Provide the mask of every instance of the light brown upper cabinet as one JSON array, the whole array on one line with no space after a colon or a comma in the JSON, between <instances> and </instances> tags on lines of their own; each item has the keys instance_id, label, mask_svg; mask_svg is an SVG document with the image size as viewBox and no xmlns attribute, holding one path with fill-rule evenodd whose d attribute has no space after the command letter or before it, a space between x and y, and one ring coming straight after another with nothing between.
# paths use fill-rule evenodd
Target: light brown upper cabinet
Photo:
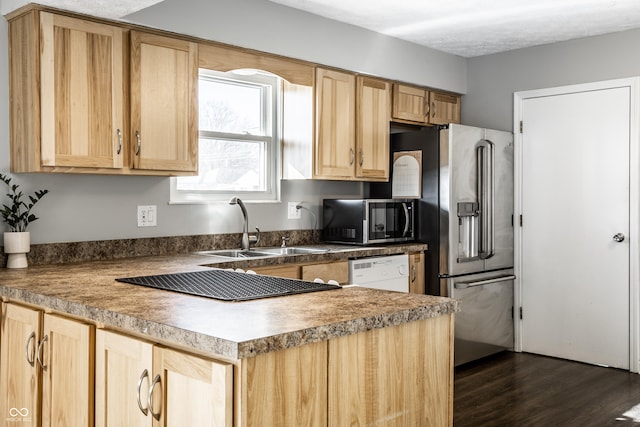
<instances>
[{"instance_id":1,"label":"light brown upper cabinet","mask_svg":"<svg viewBox=\"0 0 640 427\"><path fill-rule=\"evenodd\" d=\"M355 178L355 110L356 80L355 75L344 72L317 68L316 73L316 111L315 134L316 138L315 157L315 174L317 178L349 180Z\"/></svg>"},{"instance_id":2,"label":"light brown upper cabinet","mask_svg":"<svg viewBox=\"0 0 640 427\"><path fill-rule=\"evenodd\" d=\"M448 94L417 87L395 83L393 86L393 98L392 119L397 122L419 124L437 124L460 123L460 96L452 94Z\"/></svg>"},{"instance_id":3,"label":"light brown upper cabinet","mask_svg":"<svg viewBox=\"0 0 640 427\"><path fill-rule=\"evenodd\" d=\"M389 136L389 129L391 102L391 85L388 81L362 76L357 76L357 85L356 150L357 157L355 177L371 180L381 180L385 181L389 179L389 159L390 153Z\"/></svg>"},{"instance_id":4,"label":"light brown upper cabinet","mask_svg":"<svg viewBox=\"0 0 640 427\"><path fill-rule=\"evenodd\" d=\"M131 31L131 133L130 133L133 167L137 169L193 172L197 172L198 130L197 105L198 63L197 55L198 47L196 43L178 39L135 31Z\"/></svg>"},{"instance_id":5,"label":"light brown upper cabinet","mask_svg":"<svg viewBox=\"0 0 640 427\"><path fill-rule=\"evenodd\" d=\"M125 130L123 116L124 76L123 32L121 28L43 12L32 11L10 22L11 168L13 172L71 171L75 168L102 168L119 169L123 167L123 140Z\"/></svg>"},{"instance_id":6,"label":"light brown upper cabinet","mask_svg":"<svg viewBox=\"0 0 640 427\"><path fill-rule=\"evenodd\" d=\"M362 76L342 71L317 68L315 82L315 117L313 137L305 139L300 137L288 139L285 134L283 154L283 178L311 178L315 179L379 181L388 180L389 158L389 131L391 84L383 80ZM305 110L299 106L295 110L299 112ZM307 96L299 96L303 101ZM299 131L297 137L303 134Z\"/></svg>"},{"instance_id":7,"label":"light brown upper cabinet","mask_svg":"<svg viewBox=\"0 0 640 427\"><path fill-rule=\"evenodd\" d=\"M33 9L9 19L11 172L59 172L125 174L133 173L163 175L192 174L197 170L197 44L128 30L116 24Z\"/></svg>"}]
</instances>

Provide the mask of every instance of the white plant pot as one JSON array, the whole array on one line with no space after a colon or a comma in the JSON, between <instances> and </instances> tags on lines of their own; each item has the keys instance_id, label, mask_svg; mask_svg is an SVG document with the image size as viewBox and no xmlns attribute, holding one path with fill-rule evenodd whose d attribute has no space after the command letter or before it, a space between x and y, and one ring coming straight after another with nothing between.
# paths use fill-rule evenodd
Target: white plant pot
<instances>
[{"instance_id":1,"label":"white plant pot","mask_svg":"<svg viewBox=\"0 0 640 427\"><path fill-rule=\"evenodd\" d=\"M28 266L26 254L30 251L30 232L4 232L4 252L8 255L7 264L7 268L24 268Z\"/></svg>"}]
</instances>

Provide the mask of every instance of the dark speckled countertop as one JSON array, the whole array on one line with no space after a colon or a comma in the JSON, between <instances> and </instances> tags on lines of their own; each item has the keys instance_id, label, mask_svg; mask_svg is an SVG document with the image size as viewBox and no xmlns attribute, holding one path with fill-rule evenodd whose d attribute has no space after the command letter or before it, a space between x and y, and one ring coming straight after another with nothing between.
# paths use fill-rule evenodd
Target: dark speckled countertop
<instances>
[{"instance_id":1,"label":"dark speckled countertop","mask_svg":"<svg viewBox=\"0 0 640 427\"><path fill-rule=\"evenodd\" d=\"M330 261L355 257L390 254L425 249L422 244L374 248L356 248L323 254L303 255L236 261L223 258L199 255L157 256L77 263L33 266L25 269L0 269L0 295L6 299L37 305L53 311L91 320L105 326L144 335L150 339L191 349L214 356L239 359L337 337L452 313L457 310L457 302L449 298L391 292L355 287L241 302L226 302L116 282L115 278L204 270L211 266L246 268L295 262Z\"/></svg>"}]
</instances>

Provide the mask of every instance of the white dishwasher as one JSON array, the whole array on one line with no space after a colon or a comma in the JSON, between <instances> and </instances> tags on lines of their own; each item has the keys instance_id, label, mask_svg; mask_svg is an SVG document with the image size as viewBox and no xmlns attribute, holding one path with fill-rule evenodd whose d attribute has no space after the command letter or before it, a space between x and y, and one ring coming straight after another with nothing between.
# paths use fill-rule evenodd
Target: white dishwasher
<instances>
[{"instance_id":1,"label":"white dishwasher","mask_svg":"<svg viewBox=\"0 0 640 427\"><path fill-rule=\"evenodd\" d=\"M373 257L349 260L349 284L360 285L358 286L394 291L409 292L409 258L407 254L389 256Z\"/></svg>"}]
</instances>

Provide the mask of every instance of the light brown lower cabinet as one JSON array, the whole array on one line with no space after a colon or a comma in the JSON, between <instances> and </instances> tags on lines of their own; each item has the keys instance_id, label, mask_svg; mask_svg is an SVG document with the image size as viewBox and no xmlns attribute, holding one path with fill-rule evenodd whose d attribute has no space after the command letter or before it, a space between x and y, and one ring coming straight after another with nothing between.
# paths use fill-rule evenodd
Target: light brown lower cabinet
<instances>
[{"instance_id":1,"label":"light brown lower cabinet","mask_svg":"<svg viewBox=\"0 0 640 427\"><path fill-rule=\"evenodd\" d=\"M389 426L451 426L453 414L453 380L452 315L443 316L365 332L262 355L240 361L241 376L239 405L242 418L237 424L243 426L327 426L331 427L380 425Z\"/></svg>"},{"instance_id":2,"label":"light brown lower cabinet","mask_svg":"<svg viewBox=\"0 0 640 427\"><path fill-rule=\"evenodd\" d=\"M2 303L2 327L0 351L0 414L2 423L39 426L93 426L93 400L94 384L93 362L94 326L53 314L46 314L40 310L9 303Z\"/></svg>"},{"instance_id":3,"label":"light brown lower cabinet","mask_svg":"<svg viewBox=\"0 0 640 427\"><path fill-rule=\"evenodd\" d=\"M280 351L260 355L240 361L241 379L239 404L241 420L237 424L243 426L301 426L314 427L327 426L327 341L323 341Z\"/></svg>"},{"instance_id":4,"label":"light brown lower cabinet","mask_svg":"<svg viewBox=\"0 0 640 427\"><path fill-rule=\"evenodd\" d=\"M106 330L97 330L96 343L96 427L125 426L222 426L231 427L233 423L233 364L211 360Z\"/></svg>"},{"instance_id":5,"label":"light brown lower cabinet","mask_svg":"<svg viewBox=\"0 0 640 427\"><path fill-rule=\"evenodd\" d=\"M326 282L333 279L342 285L347 284L349 279L348 274L348 261L338 261L336 262L309 264L293 264L252 268L252 270L259 274L295 279L299 279L313 281L316 279L320 279Z\"/></svg>"},{"instance_id":6,"label":"light brown lower cabinet","mask_svg":"<svg viewBox=\"0 0 640 427\"><path fill-rule=\"evenodd\" d=\"M101 329L95 330L95 326L13 303L3 303L0 342L0 413L17 420L3 419L0 424L21 421L20 425L43 426L94 426L98 427L179 426L316 426L341 427L347 425L427 426L452 426L453 412L453 315L446 315L317 342L237 360L221 361L171 348L122 333Z\"/></svg>"},{"instance_id":7,"label":"light brown lower cabinet","mask_svg":"<svg viewBox=\"0 0 640 427\"><path fill-rule=\"evenodd\" d=\"M330 340L328 344L328 426L449 426L453 425L453 379L452 314L386 328L374 330Z\"/></svg>"}]
</instances>

